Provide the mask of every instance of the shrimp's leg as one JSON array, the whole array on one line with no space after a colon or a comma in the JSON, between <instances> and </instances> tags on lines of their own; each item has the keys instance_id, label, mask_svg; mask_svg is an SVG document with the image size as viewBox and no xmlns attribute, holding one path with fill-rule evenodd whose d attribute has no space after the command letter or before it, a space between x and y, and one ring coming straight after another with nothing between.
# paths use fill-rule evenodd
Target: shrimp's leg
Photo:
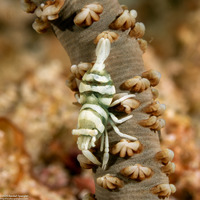
<instances>
[{"instance_id":1,"label":"shrimp's leg","mask_svg":"<svg viewBox=\"0 0 200 200\"><path fill-rule=\"evenodd\" d=\"M102 165L102 169L105 170L106 169L109 158L109 141L107 131L105 131L105 147L104 152Z\"/></svg>"},{"instance_id":2,"label":"shrimp's leg","mask_svg":"<svg viewBox=\"0 0 200 200\"><path fill-rule=\"evenodd\" d=\"M128 94L118 99L111 103L110 107L113 107L125 100L129 98L132 98L137 96L133 94Z\"/></svg>"},{"instance_id":3,"label":"shrimp's leg","mask_svg":"<svg viewBox=\"0 0 200 200\"><path fill-rule=\"evenodd\" d=\"M121 119L118 119L114 114L110 113L109 112L110 118L111 116L112 121L118 124L120 124L132 118L133 116L134 115L130 115Z\"/></svg>"},{"instance_id":4,"label":"shrimp's leg","mask_svg":"<svg viewBox=\"0 0 200 200\"><path fill-rule=\"evenodd\" d=\"M82 150L83 155L87 158L93 163L97 165L101 165L101 164L98 160L94 155L95 154L93 154L88 150Z\"/></svg>"},{"instance_id":5,"label":"shrimp's leg","mask_svg":"<svg viewBox=\"0 0 200 200\"><path fill-rule=\"evenodd\" d=\"M127 138L127 139L135 141L138 140L137 138L123 133L121 132L120 131L117 127L112 120L109 120L110 123L114 130L120 137Z\"/></svg>"}]
</instances>

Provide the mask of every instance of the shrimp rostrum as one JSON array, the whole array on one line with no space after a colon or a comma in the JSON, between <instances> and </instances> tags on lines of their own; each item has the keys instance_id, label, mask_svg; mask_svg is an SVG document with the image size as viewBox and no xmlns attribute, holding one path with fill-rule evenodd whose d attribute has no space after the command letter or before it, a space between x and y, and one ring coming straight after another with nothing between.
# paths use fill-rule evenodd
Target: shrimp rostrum
<instances>
[{"instance_id":1,"label":"shrimp rostrum","mask_svg":"<svg viewBox=\"0 0 200 200\"><path fill-rule=\"evenodd\" d=\"M102 168L105 170L109 159L109 145L108 136L106 128L108 123L110 123L116 133L121 137L126 138L132 140L137 140L137 138L121 133L115 124L116 123L122 123L131 118L132 115L119 119L109 112L108 108L116 105L116 101L112 102L114 94L116 93L115 87L112 80L110 76L106 71L104 62L110 54L111 43L109 39L101 38L98 43L96 49L96 54L97 58L95 64L85 72L79 85L78 88L80 95L78 102L82 105L78 119L77 129L72 130L72 134L78 136L78 142L77 140L78 147L87 158L93 163L97 165L101 165L101 163L90 150L91 148L95 147L95 142L101 138L101 143L100 150L104 152L102 162ZM130 96L134 96L132 93L122 98L129 98ZM118 98L117 102L121 101Z\"/></svg>"}]
</instances>

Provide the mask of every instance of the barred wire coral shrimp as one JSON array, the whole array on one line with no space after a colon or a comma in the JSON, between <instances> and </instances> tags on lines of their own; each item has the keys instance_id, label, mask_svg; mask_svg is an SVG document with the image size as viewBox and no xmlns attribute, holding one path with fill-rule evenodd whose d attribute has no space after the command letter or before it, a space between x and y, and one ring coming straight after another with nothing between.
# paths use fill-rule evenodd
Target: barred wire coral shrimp
<instances>
[{"instance_id":1,"label":"barred wire coral shrimp","mask_svg":"<svg viewBox=\"0 0 200 200\"><path fill-rule=\"evenodd\" d=\"M93 163L97 165L102 165L92 152L90 152L90 149L95 146L96 141L101 138L101 142L100 151L102 152L104 148L102 167L105 171L109 158L109 147L108 134L106 128L107 124L110 123L116 133L121 137L126 138L134 141L138 139L131 136L120 132L120 131L115 124L116 123L120 124L132 118L132 114L121 119L119 119L113 114L108 111L108 108L116 105L125 99L135 96L134 94L130 94L123 97L113 102L112 102L114 94L116 93L116 89L110 76L106 71L104 62L110 54L111 43L109 39L105 38L101 38L98 43L96 49L96 54L97 58L95 63L92 68L87 71L83 76L78 88L79 89L80 97L78 101L82 106L79 114L78 121L77 129L72 129L72 134L78 136L77 145L78 143L78 148L82 151L83 155L89 159Z\"/></svg>"}]
</instances>

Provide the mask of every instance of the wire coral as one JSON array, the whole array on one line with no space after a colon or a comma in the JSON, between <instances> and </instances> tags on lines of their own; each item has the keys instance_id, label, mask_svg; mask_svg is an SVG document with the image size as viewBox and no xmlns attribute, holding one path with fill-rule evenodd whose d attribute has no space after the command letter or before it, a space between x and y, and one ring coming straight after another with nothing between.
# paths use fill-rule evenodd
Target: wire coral
<instances>
[{"instance_id":1,"label":"wire coral","mask_svg":"<svg viewBox=\"0 0 200 200\"><path fill-rule=\"evenodd\" d=\"M134 76L136 77L127 80L121 85L121 89L124 90L130 90L132 92L142 92L150 87L150 83L148 79L140 77L141 76Z\"/></svg>"},{"instance_id":2,"label":"wire coral","mask_svg":"<svg viewBox=\"0 0 200 200\"><path fill-rule=\"evenodd\" d=\"M120 171L121 174L131 179L136 180L142 181L143 180L151 176L152 172L151 168L145 167L139 164L134 164L136 165L126 167Z\"/></svg>"},{"instance_id":3,"label":"wire coral","mask_svg":"<svg viewBox=\"0 0 200 200\"><path fill-rule=\"evenodd\" d=\"M139 123L141 126L149 128L152 130L157 130L157 131L164 127L165 125L165 120L163 119L159 119L155 116L152 116L147 119L141 120Z\"/></svg>"},{"instance_id":4,"label":"wire coral","mask_svg":"<svg viewBox=\"0 0 200 200\"><path fill-rule=\"evenodd\" d=\"M134 95L128 95L128 93L119 93L114 95L113 100L111 105L115 111L116 110L118 112L125 112L126 114L130 114L133 110L139 107L140 103L139 101L134 98L136 96Z\"/></svg>"},{"instance_id":5,"label":"wire coral","mask_svg":"<svg viewBox=\"0 0 200 200\"><path fill-rule=\"evenodd\" d=\"M176 192L176 189L174 185L172 184L162 184L158 185L152 188L152 193L156 194L159 196L157 197L164 198L169 197L171 194Z\"/></svg>"},{"instance_id":6,"label":"wire coral","mask_svg":"<svg viewBox=\"0 0 200 200\"><path fill-rule=\"evenodd\" d=\"M132 37L138 38L142 38L144 36L145 32L145 27L143 23L141 22L137 22L133 28L130 32L129 35Z\"/></svg>"},{"instance_id":7,"label":"wire coral","mask_svg":"<svg viewBox=\"0 0 200 200\"><path fill-rule=\"evenodd\" d=\"M144 111L145 112L154 116L159 116L163 114L166 108L167 107L163 104L161 104L157 101L155 101L143 109Z\"/></svg>"},{"instance_id":8,"label":"wire coral","mask_svg":"<svg viewBox=\"0 0 200 200\"><path fill-rule=\"evenodd\" d=\"M39 33L43 33L47 31L47 29L51 26L49 22L50 21L57 19L59 17L59 13L61 9L64 4L65 0L58 0L50 1L52 0L48 0L43 3L40 4L36 9L32 9L32 13L33 11L35 13L37 17L34 22L32 26L33 26L33 29Z\"/></svg>"},{"instance_id":9,"label":"wire coral","mask_svg":"<svg viewBox=\"0 0 200 200\"><path fill-rule=\"evenodd\" d=\"M100 16L99 16L103 11L103 6L101 4L97 3L93 3L91 4L85 5L81 10L75 17L74 19L74 23L78 26L88 26L92 25L93 22L96 22L100 20Z\"/></svg>"},{"instance_id":10,"label":"wire coral","mask_svg":"<svg viewBox=\"0 0 200 200\"><path fill-rule=\"evenodd\" d=\"M160 78L159 74L152 71L143 74L143 64L139 47L144 51L146 47L145 41L139 38L143 36L145 31L144 25L126 17L132 12L124 11L123 13L117 1L108 1L102 0L101 3L104 11L101 16L101 20L95 14L93 19L88 17L88 11L84 11L82 20L83 24L77 24L73 23L74 17L86 4L82 1L74 5L74 2L66 0L67 2L64 8L65 14L61 13L62 17L57 20L52 24L58 38L62 41L64 46L69 52L73 64L81 61L88 62L93 62L95 55L95 47L93 43L95 37L97 45L96 52L97 58L93 68L84 74L84 71L79 71L76 66L72 69L73 75L71 87L75 90L78 89L83 98L77 96L83 106L80 112L77 129L73 129L73 134L79 136L78 143L79 148L88 159L98 165L95 171L96 184L97 188L96 195L96 199L105 199L113 198L117 199L118 189L123 193L131 186L128 184L123 188L123 181L118 178L119 171L127 158L131 161L145 159L142 155L153 155L148 159L149 164L155 168L154 172L160 172L151 176L152 171L149 167L137 162L135 180L142 180L148 176L157 187L153 192L159 196L163 196L156 191L160 187L161 194L166 188L159 185L164 182L168 185L168 177L160 170L161 164L157 162L153 157L160 149L158 137L154 132L159 130L165 125L165 121L157 117L161 115L164 110L164 106L149 105L154 103L153 99L158 96L154 89L152 93L151 87L157 85ZM121 116L128 114L133 114L120 119L116 118L110 111L113 105L120 109L126 113L116 113ZM118 91L127 90L126 96L133 98L122 99L123 96L112 101L114 90ZM115 145L111 147L111 161L115 160L110 168L112 175L108 174L105 167L108 161L110 144ZM144 181L132 181L131 184L135 186L137 192ZM108 31L108 27L112 24L120 25L115 32ZM98 70L105 67L104 62L108 55L110 55L106 62L106 67L109 73L105 75L105 70L99 72ZM94 146L98 148L98 153L94 155L89 150ZM109 133L105 132L108 123L113 127L114 131L111 131L108 126ZM102 51L99 44L105 44L106 51ZM116 141L120 137L114 137L114 132L124 139L120 141ZM114 123L120 124L120 128L127 133L122 133ZM167 197L175 189L171 186L171 192L164 192ZM103 145L97 146L97 142L100 138ZM80 85L73 79L82 79ZM105 81L108 76L112 76L113 80ZM107 85L112 86L112 90L105 89ZM105 171L100 168L101 162L100 156L103 162L102 167ZM124 19L124 15L126 19L124 23L118 22ZM110 52L110 44L115 41ZM76 28L77 25L83 26L85 28ZM133 12L133 17L137 16L136 12ZM105 154L100 153L103 148ZM146 191L150 196L150 189ZM104 107L109 108L103 112ZM134 197L134 192L129 195ZM130 36L131 30L134 36ZM153 187L147 184L149 189ZM97 19L100 21L93 23ZM114 104L120 100L121 98L121 102ZM123 32L124 28L128 31ZM62 28L63 22L66 22ZM121 124L127 121L127 124ZM134 105L138 101L138 105ZM136 152L137 156L133 156ZM168 173L168 169L164 172ZM99 33L103 35L98 36ZM107 96L101 96L102 94Z\"/></svg>"},{"instance_id":11,"label":"wire coral","mask_svg":"<svg viewBox=\"0 0 200 200\"><path fill-rule=\"evenodd\" d=\"M109 174L106 174L106 175L102 177L98 177L97 180L97 184L105 189L112 190L119 189L117 188L122 188L124 186L124 182L118 178L113 176Z\"/></svg>"},{"instance_id":12,"label":"wire coral","mask_svg":"<svg viewBox=\"0 0 200 200\"><path fill-rule=\"evenodd\" d=\"M132 156L136 153L138 153L141 149L141 145L139 141L135 141L135 142L125 139L121 139L120 142L119 142L112 147L111 152L111 153L115 155L115 154L119 154L122 158L126 156L132 157L130 156Z\"/></svg>"},{"instance_id":13,"label":"wire coral","mask_svg":"<svg viewBox=\"0 0 200 200\"><path fill-rule=\"evenodd\" d=\"M24 11L28 13L34 13L35 9L36 11L37 5L30 0L21 0L21 6Z\"/></svg>"},{"instance_id":14,"label":"wire coral","mask_svg":"<svg viewBox=\"0 0 200 200\"><path fill-rule=\"evenodd\" d=\"M117 40L119 36L118 35L117 33L109 31L104 31L101 33L95 38L94 43L97 44L101 38L108 39L110 39L108 40L112 43Z\"/></svg>"},{"instance_id":15,"label":"wire coral","mask_svg":"<svg viewBox=\"0 0 200 200\"><path fill-rule=\"evenodd\" d=\"M174 152L172 150L168 149L165 149L161 151L156 154L156 159L161 162L161 163L166 164L173 160L174 156Z\"/></svg>"},{"instance_id":16,"label":"wire coral","mask_svg":"<svg viewBox=\"0 0 200 200\"><path fill-rule=\"evenodd\" d=\"M112 29L116 29L117 31L117 29L126 30L130 28L134 27L137 15L137 12L134 10L129 11L126 7L121 7L123 8L123 12L118 16L116 20L110 24L110 28Z\"/></svg>"}]
</instances>

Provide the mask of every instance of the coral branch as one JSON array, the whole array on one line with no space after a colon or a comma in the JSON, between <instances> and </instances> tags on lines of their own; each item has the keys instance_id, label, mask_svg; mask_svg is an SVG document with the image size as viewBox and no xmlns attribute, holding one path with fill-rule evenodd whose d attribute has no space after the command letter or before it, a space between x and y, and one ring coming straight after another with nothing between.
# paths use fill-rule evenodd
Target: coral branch
<instances>
[{"instance_id":1,"label":"coral branch","mask_svg":"<svg viewBox=\"0 0 200 200\"><path fill-rule=\"evenodd\" d=\"M129 157L133 156L133 155L141 150L141 145L139 141L132 142L128 140L124 139L122 139L122 140L112 147L111 153L114 154L114 155L119 153L120 157L122 157L129 156Z\"/></svg>"},{"instance_id":2,"label":"coral branch","mask_svg":"<svg viewBox=\"0 0 200 200\"><path fill-rule=\"evenodd\" d=\"M105 176L97 178L97 184L105 189L114 190L120 188L122 188L124 186L124 182L118 178L110 175L111 174L106 174Z\"/></svg>"},{"instance_id":3,"label":"coral branch","mask_svg":"<svg viewBox=\"0 0 200 200\"><path fill-rule=\"evenodd\" d=\"M94 2L103 6L103 10L99 11L100 7L96 6L83 7L91 3L87 0L66 0L60 11L57 19L51 22L54 32L68 53L72 64L85 63L92 63L96 58L95 51L96 45L92 42L96 39L97 44L102 37L108 38L110 42L115 41L111 50L110 55L106 61L106 69L112 78L117 94L127 90L128 95L135 92L136 98L140 104L137 109L133 109L133 102L122 103L126 113L132 112L125 123L120 124L120 132L116 125L114 130L118 130L118 135L134 137L138 138L138 141L129 141L121 138L114 133L114 131L108 128L108 136L106 150L106 154L108 151L108 147L111 146L111 153L107 170L102 170L102 167L97 167L95 172L96 188L95 198L99 200L121 199L131 199L140 200L153 199L157 200L160 197L167 197L175 191L174 187L168 184L169 180L165 173L162 172L161 165L157 160L165 164L172 160L170 153L155 153L161 152L159 140L153 130L159 130L165 125L164 120L159 119L144 112L143 108L151 104L157 97L159 93L155 90L151 90L150 87L158 83L158 76L151 73L146 75L142 74L144 71L144 65L142 59L142 52L145 52L147 45L146 41L137 37L142 37L144 33L144 26L140 24L135 25L135 19L130 19L130 15L135 18L136 12L123 11L117 0L98 0ZM153 176L149 176L149 171L146 167L142 168L137 166L144 174L140 173L139 177L149 177L148 181L144 180L139 183L137 181L129 180L125 183L118 178L120 170L125 168L125 162L141 163L143 165L148 159L148 164L154 172ZM73 79L80 78L84 72L76 69L72 70L74 75L69 84L73 90L77 90L77 82ZM74 21L74 16L83 8L84 13L79 16L75 26ZM129 31L121 31L129 27L133 29L135 28L134 37L130 37ZM109 28L113 21L118 30L110 32ZM33 0L38 7L39 5L42 13L41 4L42 0ZM162 109L158 111L153 109L154 115L161 115ZM124 113L118 113L120 119L118 121L122 122ZM45 16L48 22L54 18ZM38 14L44 22L43 16ZM102 32L102 36L97 36ZM102 152L98 151L99 155ZM154 157L156 155L157 161ZM164 183L168 185L161 185Z\"/></svg>"},{"instance_id":4,"label":"coral branch","mask_svg":"<svg viewBox=\"0 0 200 200\"><path fill-rule=\"evenodd\" d=\"M129 177L131 179L139 180L141 181L149 177L150 177L151 173L152 175L152 170L150 168L142 166L143 165L137 164L133 166L130 166L126 167L120 171L120 173L127 177Z\"/></svg>"},{"instance_id":5,"label":"coral branch","mask_svg":"<svg viewBox=\"0 0 200 200\"><path fill-rule=\"evenodd\" d=\"M97 3L92 3L94 4L89 4L83 7L79 13L78 13L74 19L74 23L78 26L89 26L94 22L95 22L99 21L100 17L99 15L103 12L103 6L101 4Z\"/></svg>"}]
</instances>

